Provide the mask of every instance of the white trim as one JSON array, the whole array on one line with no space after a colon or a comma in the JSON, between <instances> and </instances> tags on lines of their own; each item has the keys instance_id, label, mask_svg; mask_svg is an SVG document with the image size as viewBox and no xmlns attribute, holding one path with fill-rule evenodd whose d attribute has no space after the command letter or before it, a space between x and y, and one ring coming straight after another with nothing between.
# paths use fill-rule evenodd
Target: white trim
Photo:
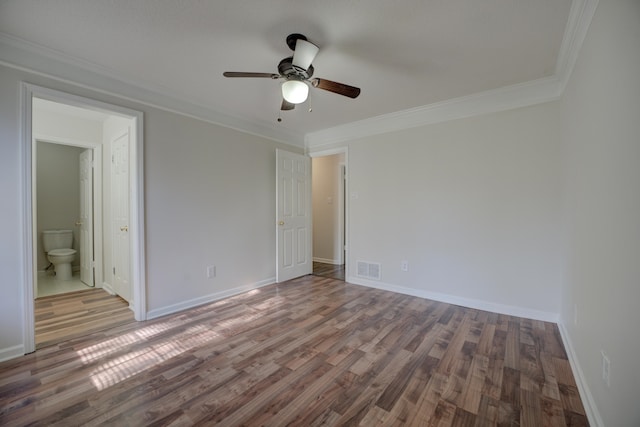
<instances>
[{"instance_id":1,"label":"white trim","mask_svg":"<svg viewBox=\"0 0 640 427\"><path fill-rule=\"evenodd\" d=\"M594 427L604 427L604 423L600 415L593 397L588 387L585 377L581 368L574 348L571 340L570 335L563 322L559 320L558 326L563 343L566 350L569 362L578 387L579 393L584 406L587 417L590 425Z\"/></svg>"},{"instance_id":2,"label":"white trim","mask_svg":"<svg viewBox=\"0 0 640 427\"><path fill-rule=\"evenodd\" d=\"M561 94L561 88L558 81L554 76L540 79L480 93L462 97L370 118L306 134L305 143L307 150L316 150L323 146L332 144L341 143L363 137L475 116L543 103L558 99Z\"/></svg>"},{"instance_id":3,"label":"white trim","mask_svg":"<svg viewBox=\"0 0 640 427\"><path fill-rule=\"evenodd\" d=\"M36 268L34 248L36 248L33 198L34 192L32 174L34 167L32 124L32 98L36 97L75 106L103 111L109 114L118 115L132 119L136 128L136 148L132 162L133 170L130 207L131 211L131 227L137 232L132 234L132 283L134 299L134 314L136 321L145 320L146 312L146 285L145 270L146 262L144 244L144 197L143 186L144 182L143 157L143 112L27 83L21 82L20 86L21 96L21 139L23 156L22 163L23 168L22 172L23 238L23 287L23 344L25 353L33 352L35 348L34 299L34 276Z\"/></svg>"},{"instance_id":4,"label":"white trim","mask_svg":"<svg viewBox=\"0 0 640 427\"><path fill-rule=\"evenodd\" d=\"M267 122L254 122L211 109L195 100L185 99L182 93L169 93L166 88L152 85L148 82L126 78L116 71L25 40L5 33L0 32L0 63L11 67L110 95L134 102L229 128L246 133L301 148L304 142L304 134Z\"/></svg>"},{"instance_id":5,"label":"white trim","mask_svg":"<svg viewBox=\"0 0 640 427\"><path fill-rule=\"evenodd\" d=\"M339 238L338 259L339 265L346 264L346 230L345 226L346 218L346 174L347 169L346 160L343 160L339 165L339 174L338 205L338 210L339 214L338 221L338 234ZM346 159L346 155L342 158Z\"/></svg>"},{"instance_id":6,"label":"white trim","mask_svg":"<svg viewBox=\"0 0 640 427\"><path fill-rule=\"evenodd\" d=\"M89 142L87 141L70 138L66 138L54 136L50 136L45 134L39 134L35 133L31 136L33 140L46 143L62 145L77 147L86 148L91 148L95 149L100 147L100 143Z\"/></svg>"},{"instance_id":7,"label":"white trim","mask_svg":"<svg viewBox=\"0 0 640 427\"><path fill-rule=\"evenodd\" d=\"M0 349L0 362L1 362L19 357L27 353L23 345L17 345L10 347Z\"/></svg>"},{"instance_id":8,"label":"white trim","mask_svg":"<svg viewBox=\"0 0 640 427\"><path fill-rule=\"evenodd\" d=\"M21 290L23 297L22 309L23 319L23 342L20 346L25 354L35 351L35 316L34 311L35 281L37 265L34 255L34 250L37 246L34 232L35 226L33 213L35 208L32 195L36 191L33 187L32 170L36 168L33 163L32 114L32 89L23 82L20 87L21 101L21 132L20 139L22 143L22 187L21 191L22 203L22 227L23 273Z\"/></svg>"},{"instance_id":9,"label":"white trim","mask_svg":"<svg viewBox=\"0 0 640 427\"><path fill-rule=\"evenodd\" d=\"M258 282L237 287L214 293L200 297L156 309L150 310L147 314L147 319L151 320L159 317L175 313L212 302L237 295L256 289L275 283L276 279L273 277Z\"/></svg>"},{"instance_id":10,"label":"white trim","mask_svg":"<svg viewBox=\"0 0 640 427\"><path fill-rule=\"evenodd\" d=\"M130 150L130 164L129 168L134 167L134 176L129 178L135 180L131 187L130 220L134 228L133 237L130 242L131 246L132 263L131 267L133 298L132 303L135 320L140 321L146 320L147 305L146 300L146 253L145 242L144 177L144 133L143 112L134 111L133 122L135 138L135 150Z\"/></svg>"},{"instance_id":11,"label":"white trim","mask_svg":"<svg viewBox=\"0 0 640 427\"><path fill-rule=\"evenodd\" d=\"M568 20L556 64L554 75L536 80L371 118L306 134L282 128L267 122L254 122L206 107L196 100L186 100L181 93L168 93L166 89L142 81L125 78L116 71L4 33L0 33L0 62L12 67L28 71L129 100L269 139L295 146L317 147L372 135L532 105L555 100L561 95L569 78L597 6L599 0L573 0Z\"/></svg>"},{"instance_id":12,"label":"white trim","mask_svg":"<svg viewBox=\"0 0 640 427\"><path fill-rule=\"evenodd\" d=\"M116 295L116 293L111 285L112 284L110 284L106 282L102 282L101 288L111 295Z\"/></svg>"},{"instance_id":13,"label":"white trim","mask_svg":"<svg viewBox=\"0 0 640 427\"><path fill-rule=\"evenodd\" d=\"M580 50L597 7L599 0L573 0L571 6L570 12L563 39L560 51L557 58L555 74L561 85L561 92L563 92L569 79L579 54Z\"/></svg>"},{"instance_id":14,"label":"white trim","mask_svg":"<svg viewBox=\"0 0 640 427\"><path fill-rule=\"evenodd\" d=\"M347 194L341 194L339 198L341 203L344 203L344 221L340 221L339 227L340 226L344 227L344 230L340 230L344 237L344 259L338 265L345 264L345 278L349 275L350 270L348 261L349 257L349 243L350 239L349 234L350 229L349 202L350 198L348 197L349 191L349 185L350 181L348 176L350 172L349 165L349 150L347 146L342 146L311 152L307 150L307 155L312 158L321 157L339 154L344 154L344 161L343 166L345 167L346 175L345 177L341 179L341 188L344 187L343 191ZM344 185L342 185L342 179L344 179Z\"/></svg>"},{"instance_id":15,"label":"white trim","mask_svg":"<svg viewBox=\"0 0 640 427\"><path fill-rule=\"evenodd\" d=\"M329 156L334 155L345 153L348 151L346 147L342 146L340 147L339 147L327 149L316 151L309 151L308 150L307 155L312 158Z\"/></svg>"},{"instance_id":16,"label":"white trim","mask_svg":"<svg viewBox=\"0 0 640 427\"><path fill-rule=\"evenodd\" d=\"M328 259L316 257L313 257L313 261L316 262L328 264L337 265L342 265L342 264L339 259Z\"/></svg>"},{"instance_id":17,"label":"white trim","mask_svg":"<svg viewBox=\"0 0 640 427\"><path fill-rule=\"evenodd\" d=\"M347 282L368 287L399 293L451 304L497 313L537 320L556 323L559 321L559 314L524 307L495 303L483 300L474 299L461 297L453 295L412 288L403 287L382 282L369 280L354 276L347 276Z\"/></svg>"},{"instance_id":18,"label":"white trim","mask_svg":"<svg viewBox=\"0 0 640 427\"><path fill-rule=\"evenodd\" d=\"M328 145L341 143L363 137L469 117L534 105L555 100L561 96L568 81L598 4L598 0L573 0L569 17L558 56L554 75L544 78L458 98L367 119L305 134L305 148L309 151Z\"/></svg>"}]
</instances>

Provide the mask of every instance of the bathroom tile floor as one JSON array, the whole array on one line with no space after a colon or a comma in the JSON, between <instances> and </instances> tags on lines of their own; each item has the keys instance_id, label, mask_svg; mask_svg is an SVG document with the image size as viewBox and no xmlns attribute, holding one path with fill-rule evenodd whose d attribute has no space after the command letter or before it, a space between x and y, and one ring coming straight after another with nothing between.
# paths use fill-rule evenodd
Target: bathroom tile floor
<instances>
[{"instance_id":1,"label":"bathroom tile floor","mask_svg":"<svg viewBox=\"0 0 640 427\"><path fill-rule=\"evenodd\" d=\"M55 279L55 276L40 272L39 271L37 279L37 298L41 297L88 289L93 289L93 288L83 283L80 279L79 272L74 272L72 279L69 281L60 281Z\"/></svg>"}]
</instances>

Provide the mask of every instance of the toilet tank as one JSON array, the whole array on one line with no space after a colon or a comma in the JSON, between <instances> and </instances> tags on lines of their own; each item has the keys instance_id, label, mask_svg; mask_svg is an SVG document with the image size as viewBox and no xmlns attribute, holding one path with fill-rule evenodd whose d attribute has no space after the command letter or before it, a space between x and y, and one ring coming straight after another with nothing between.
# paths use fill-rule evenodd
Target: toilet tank
<instances>
[{"instance_id":1,"label":"toilet tank","mask_svg":"<svg viewBox=\"0 0 640 427\"><path fill-rule=\"evenodd\" d=\"M71 249L73 244L73 230L44 230L42 238L43 240L43 246L44 252L48 253L50 251L56 249Z\"/></svg>"}]
</instances>

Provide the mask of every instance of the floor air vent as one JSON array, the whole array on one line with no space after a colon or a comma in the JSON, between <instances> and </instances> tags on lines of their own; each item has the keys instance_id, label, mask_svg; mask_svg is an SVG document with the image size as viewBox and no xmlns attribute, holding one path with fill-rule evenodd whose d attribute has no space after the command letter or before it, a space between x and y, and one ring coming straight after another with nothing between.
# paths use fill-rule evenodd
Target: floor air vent
<instances>
[{"instance_id":1,"label":"floor air vent","mask_svg":"<svg viewBox=\"0 0 640 427\"><path fill-rule=\"evenodd\" d=\"M361 261L357 261L357 276L360 277L377 280L380 280L380 263L373 263Z\"/></svg>"}]
</instances>

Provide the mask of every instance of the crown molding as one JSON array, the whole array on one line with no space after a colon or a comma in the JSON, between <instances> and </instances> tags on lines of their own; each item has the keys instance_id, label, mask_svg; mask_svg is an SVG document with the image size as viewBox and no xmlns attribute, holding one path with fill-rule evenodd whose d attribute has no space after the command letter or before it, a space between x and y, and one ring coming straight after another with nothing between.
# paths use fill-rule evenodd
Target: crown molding
<instances>
[{"instance_id":1,"label":"crown molding","mask_svg":"<svg viewBox=\"0 0 640 427\"><path fill-rule=\"evenodd\" d=\"M597 7L599 0L573 0L569 16L560 50L556 64L555 74L560 82L563 92L575 65L580 50Z\"/></svg>"},{"instance_id":2,"label":"crown molding","mask_svg":"<svg viewBox=\"0 0 640 427\"><path fill-rule=\"evenodd\" d=\"M358 138L469 117L538 104L555 100L562 96L597 6L599 0L573 0L555 68L554 74L548 77L467 96L366 119L306 134L305 139L305 147L307 151L316 151L325 146L335 146Z\"/></svg>"},{"instance_id":3,"label":"crown molding","mask_svg":"<svg viewBox=\"0 0 640 427\"><path fill-rule=\"evenodd\" d=\"M217 111L205 106L184 99L180 95L171 93L168 89L145 82L124 78L115 71L99 65L73 57L62 52L47 48L0 32L0 62L4 65L109 95L155 108L193 118L297 147L303 147L304 134L285 130L268 123L257 123Z\"/></svg>"},{"instance_id":4,"label":"crown molding","mask_svg":"<svg viewBox=\"0 0 640 427\"><path fill-rule=\"evenodd\" d=\"M326 146L341 145L348 141L374 135L538 104L558 99L562 94L570 76L598 4L598 0L573 0L554 74L545 78L379 116L305 134L286 130L264 122L253 122L221 112L183 98L180 94L171 93L168 89L145 82L125 78L116 71L0 32L0 63L19 69L145 105L183 115L297 147L305 147L307 151L316 151Z\"/></svg>"},{"instance_id":5,"label":"crown molding","mask_svg":"<svg viewBox=\"0 0 640 427\"><path fill-rule=\"evenodd\" d=\"M556 99L560 96L560 84L554 76L506 87L414 108L366 119L327 129L307 134L305 138L306 148L314 151L323 146L330 145L368 136L433 124L463 118L512 109L546 102Z\"/></svg>"}]
</instances>

